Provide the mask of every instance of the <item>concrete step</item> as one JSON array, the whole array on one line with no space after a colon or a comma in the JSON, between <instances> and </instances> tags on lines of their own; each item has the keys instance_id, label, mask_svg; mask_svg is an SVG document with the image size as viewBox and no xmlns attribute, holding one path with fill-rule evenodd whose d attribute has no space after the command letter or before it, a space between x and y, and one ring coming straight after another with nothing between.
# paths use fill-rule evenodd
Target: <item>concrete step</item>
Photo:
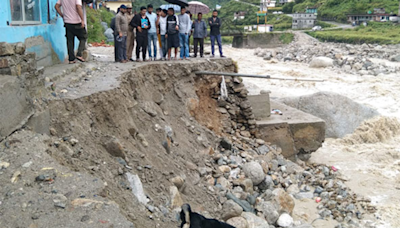
<instances>
[{"instance_id":1,"label":"concrete step","mask_svg":"<svg viewBox=\"0 0 400 228\"><path fill-rule=\"evenodd\" d=\"M319 118L283 104L272 100L271 99L270 104L271 109L278 109L282 111L282 115L273 114L269 117L257 121L259 131L256 136L266 141L276 145L282 148L282 153L286 158L294 160L297 156L303 160L307 160L310 153L315 151L322 146L325 139L325 121Z\"/></svg>"}]
</instances>

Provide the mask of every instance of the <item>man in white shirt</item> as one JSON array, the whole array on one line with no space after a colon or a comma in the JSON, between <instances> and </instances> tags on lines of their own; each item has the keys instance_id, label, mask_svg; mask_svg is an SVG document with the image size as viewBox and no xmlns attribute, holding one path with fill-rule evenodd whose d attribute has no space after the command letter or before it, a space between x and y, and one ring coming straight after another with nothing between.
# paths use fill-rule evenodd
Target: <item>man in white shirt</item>
<instances>
[{"instance_id":1,"label":"man in white shirt","mask_svg":"<svg viewBox=\"0 0 400 228\"><path fill-rule=\"evenodd\" d=\"M162 54L161 58L162 60L166 60L166 58L168 51L167 45L167 41L165 36L167 32L167 17L168 11L164 9L164 10L161 11L160 16L157 23L159 25L159 29L158 30L161 37L161 56Z\"/></svg>"}]
</instances>

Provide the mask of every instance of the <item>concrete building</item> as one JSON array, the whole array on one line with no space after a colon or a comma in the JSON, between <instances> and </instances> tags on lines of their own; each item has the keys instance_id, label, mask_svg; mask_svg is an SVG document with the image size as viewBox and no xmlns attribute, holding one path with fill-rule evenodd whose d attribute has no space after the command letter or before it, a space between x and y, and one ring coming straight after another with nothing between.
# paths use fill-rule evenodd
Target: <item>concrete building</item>
<instances>
[{"instance_id":1,"label":"concrete building","mask_svg":"<svg viewBox=\"0 0 400 228\"><path fill-rule=\"evenodd\" d=\"M235 13L234 14L234 20L241 20L245 19L246 13L245 11L240 11Z\"/></svg>"},{"instance_id":2,"label":"concrete building","mask_svg":"<svg viewBox=\"0 0 400 228\"><path fill-rule=\"evenodd\" d=\"M286 4L292 2L294 2L294 0L279 0L279 3L282 4Z\"/></svg>"},{"instance_id":3,"label":"concrete building","mask_svg":"<svg viewBox=\"0 0 400 228\"><path fill-rule=\"evenodd\" d=\"M268 25L258 25L257 27L257 31L260 33L264 33L273 32L273 25L266 24Z\"/></svg>"},{"instance_id":4,"label":"concrete building","mask_svg":"<svg viewBox=\"0 0 400 228\"><path fill-rule=\"evenodd\" d=\"M316 25L317 15L316 13L295 13L294 15L293 13L292 29L305 29L314 27Z\"/></svg>"},{"instance_id":5,"label":"concrete building","mask_svg":"<svg viewBox=\"0 0 400 228\"><path fill-rule=\"evenodd\" d=\"M117 12L117 10L122 4L127 5L132 5L132 1L130 0L107 0L106 3L106 7L107 7L112 11ZM150 0L149 3L150 5Z\"/></svg>"},{"instance_id":6,"label":"concrete building","mask_svg":"<svg viewBox=\"0 0 400 228\"><path fill-rule=\"evenodd\" d=\"M272 0L260 0L260 11L268 11L268 8L272 8L276 7L276 1Z\"/></svg>"},{"instance_id":7,"label":"concrete building","mask_svg":"<svg viewBox=\"0 0 400 228\"><path fill-rule=\"evenodd\" d=\"M32 52L36 53L36 59L39 66L47 66L62 61L67 57L67 53L65 31L62 18L56 16L56 12L54 8L57 0L49 0L45 1L33 0L27 0L23 1L19 0L4 0L0 6L0 42L6 42L11 43L24 42L27 48L27 52Z\"/></svg>"}]
</instances>

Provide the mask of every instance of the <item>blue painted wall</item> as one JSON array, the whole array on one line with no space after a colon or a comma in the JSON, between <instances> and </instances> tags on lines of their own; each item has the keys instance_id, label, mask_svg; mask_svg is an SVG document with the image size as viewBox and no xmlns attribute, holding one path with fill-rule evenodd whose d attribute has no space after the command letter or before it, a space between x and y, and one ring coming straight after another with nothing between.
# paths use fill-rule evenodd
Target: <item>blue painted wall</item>
<instances>
[{"instance_id":1,"label":"blue painted wall","mask_svg":"<svg viewBox=\"0 0 400 228\"><path fill-rule=\"evenodd\" d=\"M40 0L40 4L42 23L39 25L32 25L12 26L11 15L10 0L1 0L2 4L0 4L0 42L6 42L11 43L20 42L24 42L26 38L39 36L43 37L45 41L50 43L54 51L62 63L67 56L66 40L65 35L65 29L63 25L63 21L61 17L56 18L56 12L54 8L57 0L49 0L49 7L47 4L47 0ZM29 51L33 51L40 55L40 49L27 50ZM50 22L48 22L48 12L50 8L50 18ZM6 25L8 21L11 25Z\"/></svg>"}]
</instances>

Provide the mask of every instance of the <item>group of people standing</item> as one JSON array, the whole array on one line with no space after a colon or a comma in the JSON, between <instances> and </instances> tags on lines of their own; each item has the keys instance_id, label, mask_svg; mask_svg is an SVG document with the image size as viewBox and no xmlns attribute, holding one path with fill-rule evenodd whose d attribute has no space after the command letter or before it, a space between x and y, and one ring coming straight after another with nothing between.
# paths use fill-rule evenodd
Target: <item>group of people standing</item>
<instances>
[{"instance_id":1,"label":"group of people standing","mask_svg":"<svg viewBox=\"0 0 400 228\"><path fill-rule=\"evenodd\" d=\"M198 13L196 20L192 21L190 14L184 7L181 7L181 14L176 16L173 7L167 10L159 8L154 12L151 4L146 7L141 7L140 12L136 15L132 13L132 6L121 5L116 16L111 23L111 27L114 31L115 45L115 61L123 63L134 60L132 56L136 38L136 61L144 61L180 59L187 59L190 57L189 52L189 39L192 34L194 41L194 58L200 52L200 57L204 57L204 40L207 36L207 27L210 26L211 52L213 58L215 49L214 50L215 41L217 41L219 48L220 56L224 57L222 50L222 43L220 31L221 21L218 17L218 11L214 10L211 18L206 22L202 19L202 14ZM157 58L157 47L160 46L160 51L159 58ZM172 49L176 55L172 58ZM178 48L180 48L180 53L178 58ZM140 52L142 52L142 58L140 58ZM147 50L149 51L147 59Z\"/></svg>"}]
</instances>

